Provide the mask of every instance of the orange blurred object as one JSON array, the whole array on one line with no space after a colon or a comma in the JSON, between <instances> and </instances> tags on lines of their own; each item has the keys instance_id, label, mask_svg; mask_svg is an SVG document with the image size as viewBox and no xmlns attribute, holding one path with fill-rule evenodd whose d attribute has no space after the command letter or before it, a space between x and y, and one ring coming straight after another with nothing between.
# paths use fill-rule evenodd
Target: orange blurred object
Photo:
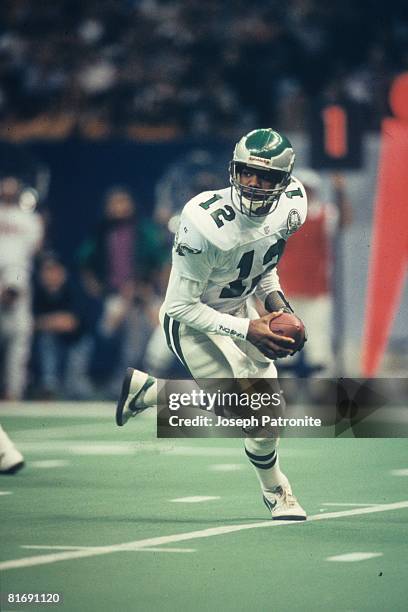
<instances>
[{"instance_id":1,"label":"orange blurred object","mask_svg":"<svg viewBox=\"0 0 408 612\"><path fill-rule=\"evenodd\" d=\"M390 104L397 118L388 118L384 120L382 126L381 145L369 271L366 303L365 324L362 349L362 372L364 376L375 376L379 368L399 305L408 263L408 73L404 73L395 80L390 93Z\"/></svg>"}]
</instances>

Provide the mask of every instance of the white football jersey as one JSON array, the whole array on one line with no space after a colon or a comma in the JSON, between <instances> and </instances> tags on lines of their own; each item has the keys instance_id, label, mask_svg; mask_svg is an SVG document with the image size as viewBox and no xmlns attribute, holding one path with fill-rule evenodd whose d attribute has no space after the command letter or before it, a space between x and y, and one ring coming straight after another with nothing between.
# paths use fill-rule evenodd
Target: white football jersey
<instances>
[{"instance_id":1,"label":"white football jersey","mask_svg":"<svg viewBox=\"0 0 408 612\"><path fill-rule=\"evenodd\" d=\"M163 310L174 312L171 316L206 333L215 333L245 338L249 320L244 317L241 324L236 320L232 326L232 314L235 319L242 317L243 307L249 296L255 293L263 299L270 291L280 289L276 266L282 254L288 237L302 225L306 218L307 200L304 188L297 179L293 179L272 213L263 217L250 217L241 213L233 198L237 197L231 188L201 193L189 201L183 209L173 251L173 266ZM182 316L177 316L177 310L174 306L187 297L185 291L188 287L194 294L189 304L196 303L194 320L190 315L189 309L178 309ZM201 308L202 316L197 311L197 296L206 309ZM215 313L211 318L209 308ZM189 286L186 280L192 281Z\"/></svg>"}]
</instances>

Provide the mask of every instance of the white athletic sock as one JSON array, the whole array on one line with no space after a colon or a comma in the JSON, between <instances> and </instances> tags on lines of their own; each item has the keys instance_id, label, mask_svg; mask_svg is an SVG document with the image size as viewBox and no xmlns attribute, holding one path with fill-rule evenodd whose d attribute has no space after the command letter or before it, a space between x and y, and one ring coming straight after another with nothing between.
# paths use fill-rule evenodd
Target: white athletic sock
<instances>
[{"instance_id":1,"label":"white athletic sock","mask_svg":"<svg viewBox=\"0 0 408 612\"><path fill-rule=\"evenodd\" d=\"M275 439L245 438L245 451L248 458L254 468L263 491L270 491L277 486L287 483L287 479L280 469L277 448L279 440Z\"/></svg>"}]
</instances>

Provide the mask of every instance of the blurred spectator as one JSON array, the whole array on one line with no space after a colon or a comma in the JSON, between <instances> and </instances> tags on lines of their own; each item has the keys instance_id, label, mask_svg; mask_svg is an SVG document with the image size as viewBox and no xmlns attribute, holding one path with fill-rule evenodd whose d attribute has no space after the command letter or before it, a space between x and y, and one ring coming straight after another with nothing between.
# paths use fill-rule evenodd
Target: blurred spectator
<instances>
[{"instance_id":1,"label":"blurred spectator","mask_svg":"<svg viewBox=\"0 0 408 612\"><path fill-rule=\"evenodd\" d=\"M20 180L13 175L0 179L0 351L0 358L2 373L0 383L2 397L18 400L23 397L27 381L27 363L29 354L32 330L31 295L31 273L34 256L40 247L43 236L43 223L40 215L33 211L33 206L26 207L23 186Z\"/></svg>"},{"instance_id":2,"label":"blurred spectator","mask_svg":"<svg viewBox=\"0 0 408 612\"><path fill-rule=\"evenodd\" d=\"M79 255L81 266L94 276L95 280L101 284L105 294L112 292L120 292L128 282L135 278L138 267L138 256L140 249L140 243L139 238L140 228L137 223L136 206L131 194L123 187L114 187L107 192L105 197L103 217L93 235L82 245Z\"/></svg>"},{"instance_id":3,"label":"blurred spectator","mask_svg":"<svg viewBox=\"0 0 408 612\"><path fill-rule=\"evenodd\" d=\"M322 201L320 197L321 181L317 173L309 169L299 169L295 175L303 183L308 197L308 213L306 221L300 230L289 239L285 250L285 254L278 266L279 276L283 290L295 312L299 313L307 328L308 339L303 351L292 358L280 361L281 368L286 368L302 362L301 376L313 373L320 377L336 376L332 340L333 319L332 264L332 254L333 241L337 231L346 227L351 223L351 206L346 195L344 181L342 175L333 175L332 182L335 192L335 204Z\"/></svg>"},{"instance_id":4,"label":"blurred spectator","mask_svg":"<svg viewBox=\"0 0 408 612\"><path fill-rule=\"evenodd\" d=\"M93 138L102 138L112 135L146 138L173 138L182 134L202 136L217 133L233 136L245 125L282 124L289 108L293 110L291 127L302 128L305 121L303 110L307 98L318 97L329 80L341 77L351 98L369 105L373 128L379 125L378 113L384 112L388 83L394 74L407 68L406 42L408 23L405 4L398 1L391 4L359 2L290 0L286 3L235 0L233 6L214 0L141 1L93 0L45 0L41 2L5 0L0 4L0 132L7 138L54 137L61 138L77 133Z\"/></svg>"},{"instance_id":5,"label":"blurred spectator","mask_svg":"<svg viewBox=\"0 0 408 612\"><path fill-rule=\"evenodd\" d=\"M41 395L46 398L61 397L66 390L65 376L69 354L79 336L79 330L80 322L76 312L73 292L69 282L66 268L54 257L50 256L44 258L40 265L34 291L33 308L35 331L34 356L34 369L38 375L37 386Z\"/></svg>"},{"instance_id":6,"label":"blurred spectator","mask_svg":"<svg viewBox=\"0 0 408 612\"><path fill-rule=\"evenodd\" d=\"M85 270L81 270L73 288L73 294L75 298L75 311L80 321L80 331L78 339L73 345L69 355L65 377L66 394L69 399L86 400L94 400L98 392L97 387L97 379L98 365L105 357L98 342L100 327L104 306L101 284L90 274ZM106 372L104 371L101 378L106 377ZM108 361L110 367L112 359Z\"/></svg>"},{"instance_id":7,"label":"blurred spectator","mask_svg":"<svg viewBox=\"0 0 408 612\"><path fill-rule=\"evenodd\" d=\"M168 229L152 220L138 218L135 200L124 187L114 187L108 191L105 197L103 217L95 232L80 248L79 257L82 282L89 300L90 290L95 298L95 289L101 301L101 311L97 323L90 336L92 342L90 370L98 390L115 396L117 384L121 377L123 369L128 363L141 364L147 340L158 317L159 300L157 288L161 282L162 271L168 259Z\"/></svg>"}]
</instances>

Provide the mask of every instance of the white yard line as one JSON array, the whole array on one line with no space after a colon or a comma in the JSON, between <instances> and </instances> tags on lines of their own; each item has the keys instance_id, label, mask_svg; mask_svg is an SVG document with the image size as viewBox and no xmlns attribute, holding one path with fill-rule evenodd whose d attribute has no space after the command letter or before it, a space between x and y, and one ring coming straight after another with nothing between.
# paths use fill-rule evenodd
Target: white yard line
<instances>
[{"instance_id":1,"label":"white yard line","mask_svg":"<svg viewBox=\"0 0 408 612\"><path fill-rule=\"evenodd\" d=\"M80 546L58 545L23 545L20 547L25 549L48 550L99 550L99 547L87 546ZM183 553L196 552L196 549L186 548L176 548L166 547L168 548L152 547L141 548L137 546L133 549L130 547L125 550L132 552L132 550L146 552L170 552Z\"/></svg>"},{"instance_id":2,"label":"white yard line","mask_svg":"<svg viewBox=\"0 0 408 612\"><path fill-rule=\"evenodd\" d=\"M100 548L97 546L92 546L70 545L21 545L21 548L27 549L56 550L97 550Z\"/></svg>"},{"instance_id":3,"label":"white yard line","mask_svg":"<svg viewBox=\"0 0 408 612\"><path fill-rule=\"evenodd\" d=\"M171 543L207 538L252 529L294 525L302 525L306 527L310 522L376 513L408 508L408 501L399 502L362 508L358 508L336 512L313 515L306 522L288 521L266 521L236 525L228 525L172 535L143 539L115 545L97 547L85 550L71 550L5 561L0 564L0 570L15 569L49 564L57 562L103 555L131 550L135 550L161 546Z\"/></svg>"},{"instance_id":4,"label":"white yard line","mask_svg":"<svg viewBox=\"0 0 408 612\"><path fill-rule=\"evenodd\" d=\"M186 496L188 497L176 498L169 500L170 502L181 503L198 503L206 501L210 501L215 500L221 498L218 496Z\"/></svg>"},{"instance_id":5,"label":"white yard line","mask_svg":"<svg viewBox=\"0 0 408 612\"><path fill-rule=\"evenodd\" d=\"M228 472L239 471L247 467L242 464L215 464L208 466L209 471L222 472Z\"/></svg>"},{"instance_id":6,"label":"white yard line","mask_svg":"<svg viewBox=\"0 0 408 612\"><path fill-rule=\"evenodd\" d=\"M391 475L396 476L408 476L408 468L403 468L401 469L394 469L390 471Z\"/></svg>"},{"instance_id":7,"label":"white yard line","mask_svg":"<svg viewBox=\"0 0 408 612\"><path fill-rule=\"evenodd\" d=\"M99 421L91 423L60 426L44 427L37 427L26 429L21 429L14 432L13 439L21 441L25 440L34 442L39 440L41 441L49 439L54 440L63 439L78 435L80 436L92 434L93 436L107 432L111 433L113 426L113 419L111 423L107 422L104 423Z\"/></svg>"},{"instance_id":8,"label":"white yard line","mask_svg":"<svg viewBox=\"0 0 408 612\"><path fill-rule=\"evenodd\" d=\"M49 454L67 455L71 455L90 456L88 455L111 456L134 455L141 450L133 442L96 442L95 440L77 439L72 439L37 441L21 441L15 435L14 440L23 454L30 453L42 456Z\"/></svg>"},{"instance_id":9,"label":"white yard line","mask_svg":"<svg viewBox=\"0 0 408 612\"><path fill-rule=\"evenodd\" d=\"M325 506L352 507L360 507L358 506L365 507L380 506L385 504L371 503L359 503L355 502L355 503L333 502L324 502L320 504L322 505L320 506Z\"/></svg>"},{"instance_id":10,"label":"white yard line","mask_svg":"<svg viewBox=\"0 0 408 612\"><path fill-rule=\"evenodd\" d=\"M119 441L113 440L101 442L90 439L32 440L20 440L17 435L13 437L23 453L34 453L41 454L58 453L64 455L133 455L143 452L148 452L159 453L160 455L189 456L234 457L238 456L242 457L242 447L200 447L176 445L168 441L159 441L156 443L132 441Z\"/></svg>"},{"instance_id":11,"label":"white yard line","mask_svg":"<svg viewBox=\"0 0 408 612\"><path fill-rule=\"evenodd\" d=\"M65 467L71 464L68 460L54 459L51 460L46 460L30 461L30 467L38 469L51 469Z\"/></svg>"},{"instance_id":12,"label":"white yard line","mask_svg":"<svg viewBox=\"0 0 408 612\"><path fill-rule=\"evenodd\" d=\"M207 446L200 447L177 445L179 446L174 446L172 450L168 451L168 455L169 454L180 456L208 456L212 457L221 456L242 456L243 453L242 446L232 447L215 447Z\"/></svg>"},{"instance_id":13,"label":"white yard line","mask_svg":"<svg viewBox=\"0 0 408 612\"><path fill-rule=\"evenodd\" d=\"M32 401L27 401L23 402L3 402L0 406L0 416L28 418L34 418L51 417L56 419L69 417L80 418L100 417L113 419L114 409L115 402L56 402L50 401L49 403Z\"/></svg>"},{"instance_id":14,"label":"white yard line","mask_svg":"<svg viewBox=\"0 0 408 612\"><path fill-rule=\"evenodd\" d=\"M140 552L155 552L176 553L191 553L196 552L196 549L188 548L170 548L151 547L141 548L137 546L133 549L132 548L126 549L131 552L133 550Z\"/></svg>"},{"instance_id":15,"label":"white yard line","mask_svg":"<svg viewBox=\"0 0 408 612\"><path fill-rule=\"evenodd\" d=\"M383 556L383 553L373 552L353 552L327 557L325 561L342 562L354 562L366 560L378 557Z\"/></svg>"}]
</instances>

